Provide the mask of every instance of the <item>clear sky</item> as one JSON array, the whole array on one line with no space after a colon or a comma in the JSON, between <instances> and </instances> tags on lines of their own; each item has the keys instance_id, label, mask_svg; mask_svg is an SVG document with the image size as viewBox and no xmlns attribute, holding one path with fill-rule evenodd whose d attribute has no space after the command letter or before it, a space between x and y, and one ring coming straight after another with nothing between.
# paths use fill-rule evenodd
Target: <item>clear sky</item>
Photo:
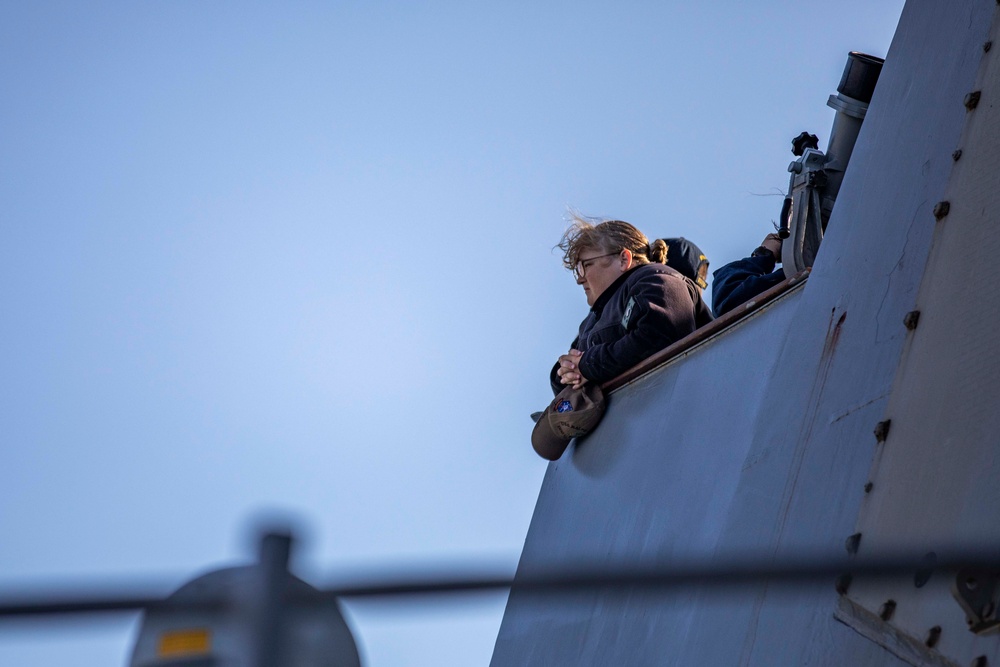
<instances>
[{"instance_id":1,"label":"clear sky","mask_svg":"<svg viewBox=\"0 0 1000 667\"><path fill-rule=\"evenodd\" d=\"M886 55L903 0L657 2L22 2L2 0L0 12L0 593L18 585L139 579L171 585L250 556L255 516L292 515L306 533L295 567L317 585L345 573L457 562L515 568L546 464L531 451L529 414L551 400L546 375L587 311L584 296L551 250L564 228L566 207L631 221L651 237L686 236L702 246L714 268L750 253L778 217L793 135L809 129L825 144L834 114L825 101L836 90L849 50ZM487 665L503 610L504 595L454 602L350 605L348 612L368 666ZM133 638L134 618L52 624L0 623L0 665L93 667L124 664Z\"/></svg>"}]
</instances>

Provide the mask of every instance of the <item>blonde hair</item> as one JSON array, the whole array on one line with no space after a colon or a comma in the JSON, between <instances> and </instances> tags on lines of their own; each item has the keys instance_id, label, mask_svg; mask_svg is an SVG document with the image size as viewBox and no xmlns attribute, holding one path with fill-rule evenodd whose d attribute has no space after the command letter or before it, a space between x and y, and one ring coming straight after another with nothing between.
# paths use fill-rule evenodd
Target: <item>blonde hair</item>
<instances>
[{"instance_id":1,"label":"blonde hair","mask_svg":"<svg viewBox=\"0 0 1000 667\"><path fill-rule=\"evenodd\" d=\"M580 254L586 249L599 249L609 254L628 249L632 254L634 264L641 265L652 262L661 263L666 261L667 247L664 241L658 239L651 244L646 236L630 223L621 220L590 218L574 212L571 216L571 224L564 233L557 247L563 251L563 264L568 270L573 270L579 261Z\"/></svg>"}]
</instances>

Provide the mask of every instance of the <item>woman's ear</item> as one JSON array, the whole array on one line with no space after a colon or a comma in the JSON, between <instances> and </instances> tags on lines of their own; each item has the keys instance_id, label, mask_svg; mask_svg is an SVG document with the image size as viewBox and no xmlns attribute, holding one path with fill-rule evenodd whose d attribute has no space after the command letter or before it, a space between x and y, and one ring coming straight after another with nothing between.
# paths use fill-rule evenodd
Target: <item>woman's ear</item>
<instances>
[{"instance_id":1,"label":"woman's ear","mask_svg":"<svg viewBox=\"0 0 1000 667\"><path fill-rule=\"evenodd\" d=\"M632 266L633 256L632 252L627 248L622 250L620 254L620 258L622 261L622 272L629 270Z\"/></svg>"}]
</instances>

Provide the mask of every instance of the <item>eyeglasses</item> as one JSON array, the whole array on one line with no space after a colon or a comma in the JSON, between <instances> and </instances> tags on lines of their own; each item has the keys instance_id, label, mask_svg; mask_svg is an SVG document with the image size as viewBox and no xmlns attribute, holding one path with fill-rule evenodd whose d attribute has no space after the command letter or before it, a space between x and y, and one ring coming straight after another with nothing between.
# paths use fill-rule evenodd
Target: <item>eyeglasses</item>
<instances>
[{"instance_id":1,"label":"eyeglasses","mask_svg":"<svg viewBox=\"0 0 1000 667\"><path fill-rule=\"evenodd\" d=\"M578 261L573 271L576 279L581 281L585 277L587 269L598 259L606 257L618 255L622 251L614 252Z\"/></svg>"}]
</instances>

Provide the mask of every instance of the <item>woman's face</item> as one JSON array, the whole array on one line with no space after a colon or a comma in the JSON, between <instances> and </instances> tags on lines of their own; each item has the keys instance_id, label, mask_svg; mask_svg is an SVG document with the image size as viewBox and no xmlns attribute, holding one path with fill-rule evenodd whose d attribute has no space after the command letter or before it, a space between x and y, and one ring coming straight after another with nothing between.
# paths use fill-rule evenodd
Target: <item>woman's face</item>
<instances>
[{"instance_id":1,"label":"woman's face","mask_svg":"<svg viewBox=\"0 0 1000 667\"><path fill-rule=\"evenodd\" d=\"M575 271L577 283L583 286L588 305L592 306L603 292L624 272L631 266L631 254L626 250L615 253L605 253L602 249L588 248L581 251Z\"/></svg>"}]
</instances>

